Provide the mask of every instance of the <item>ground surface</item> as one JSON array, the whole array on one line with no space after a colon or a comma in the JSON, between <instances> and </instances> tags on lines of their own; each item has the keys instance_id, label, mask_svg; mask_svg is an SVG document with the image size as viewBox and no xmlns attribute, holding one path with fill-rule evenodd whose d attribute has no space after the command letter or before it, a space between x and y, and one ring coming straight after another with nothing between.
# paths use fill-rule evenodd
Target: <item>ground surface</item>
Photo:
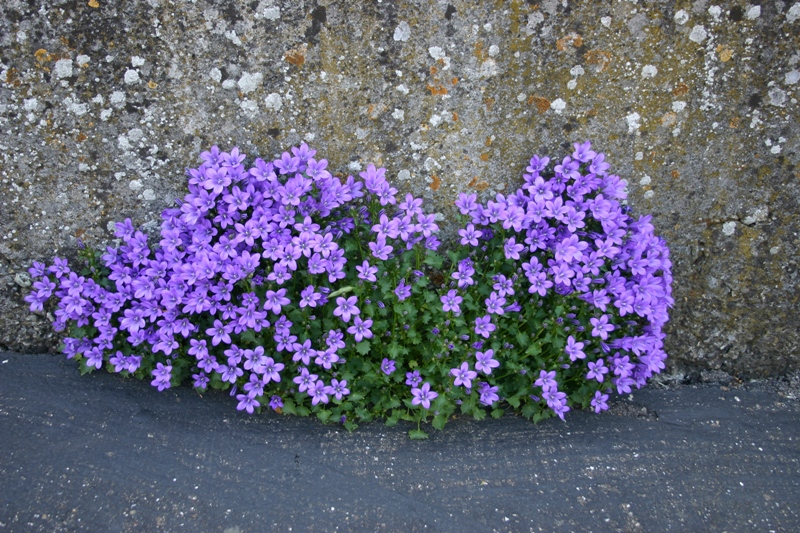
<instances>
[{"instance_id":1,"label":"ground surface","mask_svg":"<svg viewBox=\"0 0 800 533\"><path fill-rule=\"evenodd\" d=\"M588 412L569 413L566 423L553 419L535 426L517 416L485 421L455 420L425 441L410 441L404 428L370 424L352 433L311 420L268 414L250 416L237 412L233 400L220 394L201 397L188 387L159 393L147 384L102 373L81 377L75 365L59 356L0 354L0 531L218 531L228 533L283 531L800 531L800 403L793 388L766 383L648 388L616 403L611 413L598 416Z\"/></svg>"}]
</instances>

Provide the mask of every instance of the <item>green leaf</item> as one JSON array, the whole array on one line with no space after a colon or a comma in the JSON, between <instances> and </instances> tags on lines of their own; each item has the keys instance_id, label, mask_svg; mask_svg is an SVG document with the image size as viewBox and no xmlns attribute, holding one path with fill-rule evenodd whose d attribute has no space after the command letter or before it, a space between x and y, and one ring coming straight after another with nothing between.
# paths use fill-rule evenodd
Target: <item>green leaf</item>
<instances>
[{"instance_id":1,"label":"green leaf","mask_svg":"<svg viewBox=\"0 0 800 533\"><path fill-rule=\"evenodd\" d=\"M441 414L434 417L432 423L433 427L438 430L442 430L444 427L447 421L447 417Z\"/></svg>"},{"instance_id":2,"label":"green leaf","mask_svg":"<svg viewBox=\"0 0 800 533\"><path fill-rule=\"evenodd\" d=\"M361 355L367 355L370 351L370 342L365 340L356 344L356 351Z\"/></svg>"},{"instance_id":3,"label":"green leaf","mask_svg":"<svg viewBox=\"0 0 800 533\"><path fill-rule=\"evenodd\" d=\"M505 413L503 409L498 408L493 410L492 409L491 414L492 418L498 419L502 417Z\"/></svg>"},{"instance_id":4,"label":"green leaf","mask_svg":"<svg viewBox=\"0 0 800 533\"><path fill-rule=\"evenodd\" d=\"M351 432L357 429L359 425L354 422L348 420L344 422L344 427L350 432Z\"/></svg>"},{"instance_id":5,"label":"green leaf","mask_svg":"<svg viewBox=\"0 0 800 533\"><path fill-rule=\"evenodd\" d=\"M296 415L297 413L296 408L294 403L292 399L288 399L284 401L284 404L282 408L282 413L292 415Z\"/></svg>"},{"instance_id":6,"label":"green leaf","mask_svg":"<svg viewBox=\"0 0 800 533\"><path fill-rule=\"evenodd\" d=\"M423 263L431 266L436 269L442 268L443 263L443 257L439 254L433 251L428 251L424 260L423 259Z\"/></svg>"},{"instance_id":7,"label":"green leaf","mask_svg":"<svg viewBox=\"0 0 800 533\"><path fill-rule=\"evenodd\" d=\"M482 420L486 417L486 412L482 409L475 409L473 412L473 418L476 420Z\"/></svg>"},{"instance_id":8,"label":"green leaf","mask_svg":"<svg viewBox=\"0 0 800 533\"><path fill-rule=\"evenodd\" d=\"M428 435L426 432L416 429L418 430L410 430L409 433L409 437L413 440L421 440L428 439Z\"/></svg>"},{"instance_id":9,"label":"green leaf","mask_svg":"<svg viewBox=\"0 0 800 533\"><path fill-rule=\"evenodd\" d=\"M330 410L321 410L316 413L317 418L322 422L325 423L330 419L331 414L332 414Z\"/></svg>"},{"instance_id":10,"label":"green leaf","mask_svg":"<svg viewBox=\"0 0 800 533\"><path fill-rule=\"evenodd\" d=\"M399 421L400 417L400 413L396 411L395 412L394 414L393 414L385 420L385 425L388 427L392 427L396 425Z\"/></svg>"},{"instance_id":11,"label":"green leaf","mask_svg":"<svg viewBox=\"0 0 800 533\"><path fill-rule=\"evenodd\" d=\"M506 399L506 400L511 406L515 408L519 408L520 404L520 397L519 395L515 395Z\"/></svg>"},{"instance_id":12,"label":"green leaf","mask_svg":"<svg viewBox=\"0 0 800 533\"><path fill-rule=\"evenodd\" d=\"M300 405L296 407L296 412L298 416L307 416L310 414L310 410L307 407Z\"/></svg>"}]
</instances>

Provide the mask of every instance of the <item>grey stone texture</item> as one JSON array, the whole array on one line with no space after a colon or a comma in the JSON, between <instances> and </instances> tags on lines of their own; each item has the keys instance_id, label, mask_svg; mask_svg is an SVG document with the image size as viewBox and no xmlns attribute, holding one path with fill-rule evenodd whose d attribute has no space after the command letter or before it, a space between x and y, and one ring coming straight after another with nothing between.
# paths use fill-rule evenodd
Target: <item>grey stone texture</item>
<instances>
[{"instance_id":1,"label":"grey stone texture","mask_svg":"<svg viewBox=\"0 0 800 533\"><path fill-rule=\"evenodd\" d=\"M112 222L128 218L150 230L157 229L160 211L185 193L185 170L213 143L267 159L305 140L329 160L331 171L353 175L370 163L385 166L399 189L423 197L428 207L442 214L448 232L458 191L478 191L482 200L515 190L531 154L564 157L576 141L591 140L629 185L629 202L635 213L649 214L673 251L675 307L667 330L670 371L717 370L742 376L780 375L800 368L798 264L800 176L797 120L800 83L800 2L680 1L362 0L171 0L4 0L0 16L0 348L22 351L56 349L57 341L45 317L28 313L23 298L29 282L25 271L33 260L50 260L54 254L73 257L78 237L93 247L113 243Z\"/></svg>"}]
</instances>

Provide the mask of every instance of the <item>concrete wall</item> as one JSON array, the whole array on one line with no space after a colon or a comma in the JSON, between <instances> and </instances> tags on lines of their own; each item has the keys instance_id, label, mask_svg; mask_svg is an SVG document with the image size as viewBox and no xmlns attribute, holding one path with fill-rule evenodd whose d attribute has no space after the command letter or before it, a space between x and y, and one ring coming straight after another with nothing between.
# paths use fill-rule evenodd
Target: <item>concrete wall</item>
<instances>
[{"instance_id":1,"label":"concrete wall","mask_svg":"<svg viewBox=\"0 0 800 533\"><path fill-rule=\"evenodd\" d=\"M353 174L370 163L385 166L401 192L412 191L447 219L458 191L478 191L484 201L498 191L515 191L528 158L535 153L562 158L576 141L591 140L629 184L630 204L637 213L653 213L657 232L667 239L673 251L676 305L668 328L672 370L699 367L752 376L783 373L800 368L798 264L800 178L797 117L800 86L800 2L689 1L351 0L130 0L4 0L0 15L0 347L16 350L53 349L56 343L45 319L27 313L23 299L29 262L73 253L77 236L96 246L112 239L109 223L126 217L156 229L160 211L185 192L183 169L195 164L199 152L215 143L266 158L305 140L330 161L330 170Z\"/></svg>"}]
</instances>

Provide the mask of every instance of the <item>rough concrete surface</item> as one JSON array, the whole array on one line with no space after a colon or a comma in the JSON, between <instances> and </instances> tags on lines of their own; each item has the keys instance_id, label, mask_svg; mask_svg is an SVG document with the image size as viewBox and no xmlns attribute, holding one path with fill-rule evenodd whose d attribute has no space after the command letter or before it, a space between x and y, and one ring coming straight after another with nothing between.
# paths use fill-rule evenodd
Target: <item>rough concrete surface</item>
<instances>
[{"instance_id":1,"label":"rough concrete surface","mask_svg":"<svg viewBox=\"0 0 800 533\"><path fill-rule=\"evenodd\" d=\"M100 372L80 377L76 363L51 355L0 354L0 532L125 531L192 531L243 533L268 531L621 532L700 531L707 532L800 531L800 423L800 380L771 380L754 383L710 384L664 389L652 387L616 401L607 413L575 412L564 423L554 418L536 425L514 415L478 422L467 419L452 420L443 431L432 431L428 441L410 441L403 425L388 428L377 422L364 425L353 433L306 418L237 412L232 399L221 393L201 396L187 386L160 393L146 383Z\"/></svg>"},{"instance_id":2,"label":"rough concrete surface","mask_svg":"<svg viewBox=\"0 0 800 533\"><path fill-rule=\"evenodd\" d=\"M676 303L667 341L672 371L719 370L742 376L780 375L800 368L798 249L800 181L797 116L800 75L800 2L680 1L344 0L128 0L5 0L0 8L0 331L0 347L23 351L56 348L46 318L28 314L24 304L25 270L33 260L50 260L55 253L73 258L77 237L94 246L113 239L109 223L126 218L154 230L160 211L185 192L183 169L194 164L200 151L215 143L226 149L236 145L252 156L271 157L305 140L314 146L337 173L353 174L370 163L384 165L400 190L419 195L447 220L458 191L479 191L482 200L516 189L527 160L534 153L562 158L576 141L591 140L629 185L630 203L637 213L653 213L655 226L673 249Z\"/></svg>"}]
</instances>

